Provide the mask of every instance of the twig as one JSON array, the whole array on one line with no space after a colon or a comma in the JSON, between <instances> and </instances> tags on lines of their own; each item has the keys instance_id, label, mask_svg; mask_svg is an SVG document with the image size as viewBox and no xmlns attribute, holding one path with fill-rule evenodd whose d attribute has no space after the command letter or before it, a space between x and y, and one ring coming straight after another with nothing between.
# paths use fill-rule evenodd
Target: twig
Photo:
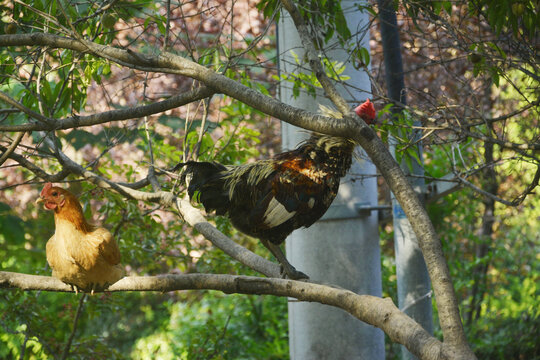
<instances>
[{"instance_id":1,"label":"twig","mask_svg":"<svg viewBox=\"0 0 540 360\"><path fill-rule=\"evenodd\" d=\"M408 309L421 301L426 298L431 298L433 293L433 291L431 290L427 292L427 293L420 297L414 300L402 308L400 310L404 312Z\"/></svg>"},{"instance_id":2,"label":"twig","mask_svg":"<svg viewBox=\"0 0 540 360\"><path fill-rule=\"evenodd\" d=\"M539 185L540 179L540 164L537 164L537 169L534 177L532 182L531 183L523 193L517 198L512 202L516 205L517 205L521 204L524 200L527 195L532 193L532 190Z\"/></svg>"},{"instance_id":3,"label":"twig","mask_svg":"<svg viewBox=\"0 0 540 360\"><path fill-rule=\"evenodd\" d=\"M30 109L13 99L4 92L0 91L0 100L1 100L17 109L26 114L30 117L42 122L46 124L50 127L51 126L55 126L56 121L54 119L50 119ZM23 128L22 131L27 131ZM12 130L15 131L20 131L22 130ZM6 130L9 131L11 130Z\"/></svg>"},{"instance_id":4,"label":"twig","mask_svg":"<svg viewBox=\"0 0 540 360\"><path fill-rule=\"evenodd\" d=\"M147 177L151 184L154 191L160 191L161 187L159 183L155 173L154 162L154 158L152 142L148 126L148 119L146 116L144 119L145 129L148 145L150 161Z\"/></svg>"},{"instance_id":5,"label":"twig","mask_svg":"<svg viewBox=\"0 0 540 360\"><path fill-rule=\"evenodd\" d=\"M13 153L9 155L9 159L10 158L18 163L23 167L29 170L42 179L46 181L55 182L61 181L70 174L70 171L66 169L62 169L59 173L55 174L49 174L39 167L19 154ZM0 144L0 150L5 152L8 149ZM2 188L5 189L6 187Z\"/></svg>"},{"instance_id":6,"label":"twig","mask_svg":"<svg viewBox=\"0 0 540 360\"><path fill-rule=\"evenodd\" d=\"M2 165L13 152L19 144L25 134L25 132L19 132L16 137L7 149L0 157L0 166L2 166Z\"/></svg>"},{"instance_id":7,"label":"twig","mask_svg":"<svg viewBox=\"0 0 540 360\"><path fill-rule=\"evenodd\" d=\"M457 175L456 179L465 186L470 188L476 192L482 195L508 206L515 206L518 205L511 201L505 200L480 188L463 178Z\"/></svg>"},{"instance_id":8,"label":"twig","mask_svg":"<svg viewBox=\"0 0 540 360\"><path fill-rule=\"evenodd\" d=\"M61 358L63 360L67 359L72 342L75 336L76 331L79 318L82 312L83 307L85 298L87 294L83 293L79 301L76 314L73 323L73 328L65 347Z\"/></svg>"}]
</instances>

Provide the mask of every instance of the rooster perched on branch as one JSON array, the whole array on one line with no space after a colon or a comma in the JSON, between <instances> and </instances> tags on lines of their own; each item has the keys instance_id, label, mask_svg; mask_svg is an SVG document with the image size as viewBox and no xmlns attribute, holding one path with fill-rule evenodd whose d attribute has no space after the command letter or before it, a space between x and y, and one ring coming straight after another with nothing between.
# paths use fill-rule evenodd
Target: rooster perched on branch
<instances>
[{"instance_id":1,"label":"rooster perched on branch","mask_svg":"<svg viewBox=\"0 0 540 360\"><path fill-rule=\"evenodd\" d=\"M88 224L84 217L81 205L78 200L73 194L66 190L47 183L44 187L36 203L43 202L45 209L54 211L55 227L55 233L46 244L46 252L47 260L52 269L53 276L75 288L76 292L80 290L88 291L92 293L96 290L105 288L123 277L124 271L120 263L120 254L118 246L111 234L107 229Z\"/></svg>"},{"instance_id":2,"label":"rooster perched on branch","mask_svg":"<svg viewBox=\"0 0 540 360\"><path fill-rule=\"evenodd\" d=\"M176 166L186 166L189 196L202 203L207 211L215 211L217 215L228 215L233 225L243 233L260 239L264 246L268 248L280 263L284 272L290 279L308 278L305 274L295 269L287 260L279 246L292 231L301 227L309 227L319 219L327 210L337 194L341 178L346 174L351 165L355 144L349 139L313 133L311 137L293 150L279 154L272 159L236 166L225 166L218 163L190 161ZM373 122L375 115L374 105L369 100L355 109L356 113L369 124Z\"/></svg>"}]
</instances>

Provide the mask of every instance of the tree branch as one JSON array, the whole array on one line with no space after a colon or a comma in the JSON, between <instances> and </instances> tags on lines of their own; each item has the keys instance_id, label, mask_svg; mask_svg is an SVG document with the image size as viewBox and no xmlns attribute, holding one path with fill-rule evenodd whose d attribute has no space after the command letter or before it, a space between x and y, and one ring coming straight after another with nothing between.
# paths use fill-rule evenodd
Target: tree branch
<instances>
[{"instance_id":1,"label":"tree branch","mask_svg":"<svg viewBox=\"0 0 540 360\"><path fill-rule=\"evenodd\" d=\"M18 163L23 167L29 170L42 179L46 181L55 182L61 181L70 174L70 171L66 169L62 169L59 173L55 174L48 174L42 169L31 162L24 157L20 155L13 152L8 157ZM0 151L7 152L8 148L4 147L5 146L0 145Z\"/></svg>"},{"instance_id":2,"label":"tree branch","mask_svg":"<svg viewBox=\"0 0 540 360\"><path fill-rule=\"evenodd\" d=\"M165 275L141 277L132 276L123 278L108 288L106 292L133 291L156 291L163 292L183 290L216 290L229 294L234 293L281 296L294 298L301 301L318 302L343 309L358 319L381 329L394 341L405 345L410 351L421 359L437 359L452 358L450 349L446 348L442 343L430 335L417 323L399 310L389 298L384 299L368 295L359 295L347 290L311 283L273 278L265 278L216 274L195 274L173 275ZM73 292L69 286L54 278L50 277L7 272L0 272L0 288L16 288L28 291L32 290Z\"/></svg>"},{"instance_id":3,"label":"tree branch","mask_svg":"<svg viewBox=\"0 0 540 360\"><path fill-rule=\"evenodd\" d=\"M440 322L445 341L451 346L455 346L459 353L465 358L475 359L474 355L470 349L464 331L459 312L458 304L447 264L442 251L442 245L423 205L412 188L403 172L386 147L371 128L362 125L359 130L351 126L346 137L353 138L366 152L383 176L408 218L417 237L426 263L437 301ZM315 53L314 41L303 24L303 20L297 8L291 0L281 0L284 6L291 16L299 33L304 49L309 53ZM310 59L310 65L326 93L341 97L335 90L322 69L321 61L316 57ZM341 100L334 103L344 115L345 119L350 118L349 111L342 110ZM365 124L360 119L356 123Z\"/></svg>"},{"instance_id":4,"label":"tree branch","mask_svg":"<svg viewBox=\"0 0 540 360\"><path fill-rule=\"evenodd\" d=\"M200 211L195 208L186 199L176 198L176 207L186 222L202 234L216 246L235 259L247 266L269 277L280 277L280 266L257 255L236 243L223 234L212 225L201 215Z\"/></svg>"},{"instance_id":5,"label":"tree branch","mask_svg":"<svg viewBox=\"0 0 540 360\"><path fill-rule=\"evenodd\" d=\"M61 359L63 360L67 359L72 342L75 336L76 331L78 323L78 321L82 312L82 309L84 305L84 301L86 297L86 293L83 293L79 301L75 317L73 321L73 326L72 331L65 346Z\"/></svg>"},{"instance_id":6,"label":"tree branch","mask_svg":"<svg viewBox=\"0 0 540 360\"><path fill-rule=\"evenodd\" d=\"M81 52L91 52L96 56L102 57L126 67L151 72L158 72L188 76L201 82L214 91L230 96L256 109L276 118L305 129L337 136L351 137L351 128L357 130L363 126L350 117L343 119L335 119L319 115L288 105L241 84L236 81L185 58L174 54L164 52L160 55L149 57L131 50L124 50L87 41L80 41L50 34L38 33L30 34L0 35L0 46L19 46L23 45L32 46L40 45L55 48L63 48ZM5 128L0 126L0 131L27 131L25 127L15 129L14 127ZM77 126L83 126L77 123Z\"/></svg>"},{"instance_id":7,"label":"tree branch","mask_svg":"<svg viewBox=\"0 0 540 360\"><path fill-rule=\"evenodd\" d=\"M25 134L25 132L21 132L17 134L15 138L10 145L2 154L0 157L0 167L7 160L14 151L21 141Z\"/></svg>"},{"instance_id":8,"label":"tree branch","mask_svg":"<svg viewBox=\"0 0 540 360\"><path fill-rule=\"evenodd\" d=\"M49 126L54 126L56 122L54 119L50 119L26 107L10 97L5 93L0 91L0 100L1 100L10 105L11 105L22 112L26 114L30 117L35 119ZM27 131L25 130L12 130L15 131Z\"/></svg>"},{"instance_id":9,"label":"tree branch","mask_svg":"<svg viewBox=\"0 0 540 360\"><path fill-rule=\"evenodd\" d=\"M0 127L0 132L15 131L38 131L68 129L87 126L91 126L111 122L138 118L162 112L185 105L189 103L203 99L213 94L213 90L203 86L179 95L174 96L169 99L147 105L137 107L118 110L113 110L87 116L75 116L47 123L30 123L18 125L5 125ZM25 113L30 114L31 110L25 108ZM0 100L5 99L0 96Z\"/></svg>"}]
</instances>

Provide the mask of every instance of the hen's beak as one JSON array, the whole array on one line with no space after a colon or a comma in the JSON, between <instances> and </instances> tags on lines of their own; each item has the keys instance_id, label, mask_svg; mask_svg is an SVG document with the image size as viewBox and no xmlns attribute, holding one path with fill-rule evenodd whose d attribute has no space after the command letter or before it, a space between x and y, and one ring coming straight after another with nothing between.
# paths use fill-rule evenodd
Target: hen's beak
<instances>
[{"instance_id":1,"label":"hen's beak","mask_svg":"<svg viewBox=\"0 0 540 360\"><path fill-rule=\"evenodd\" d=\"M44 200L44 199L40 197L35 201L35 204L39 204L45 201Z\"/></svg>"}]
</instances>

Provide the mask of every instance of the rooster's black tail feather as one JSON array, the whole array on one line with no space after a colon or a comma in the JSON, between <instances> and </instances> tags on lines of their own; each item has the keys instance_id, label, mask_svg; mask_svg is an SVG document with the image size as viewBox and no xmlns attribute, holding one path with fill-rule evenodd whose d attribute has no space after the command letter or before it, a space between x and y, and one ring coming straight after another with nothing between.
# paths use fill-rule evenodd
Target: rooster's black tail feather
<instances>
[{"instance_id":1,"label":"rooster's black tail feather","mask_svg":"<svg viewBox=\"0 0 540 360\"><path fill-rule=\"evenodd\" d=\"M188 193L191 199L195 196L195 200L202 203L208 213L214 209L218 215L224 215L229 208L230 202L227 189L225 187L225 181L224 176L227 172L227 168L219 163L187 161L184 165L186 168L186 182L188 186Z\"/></svg>"}]
</instances>

